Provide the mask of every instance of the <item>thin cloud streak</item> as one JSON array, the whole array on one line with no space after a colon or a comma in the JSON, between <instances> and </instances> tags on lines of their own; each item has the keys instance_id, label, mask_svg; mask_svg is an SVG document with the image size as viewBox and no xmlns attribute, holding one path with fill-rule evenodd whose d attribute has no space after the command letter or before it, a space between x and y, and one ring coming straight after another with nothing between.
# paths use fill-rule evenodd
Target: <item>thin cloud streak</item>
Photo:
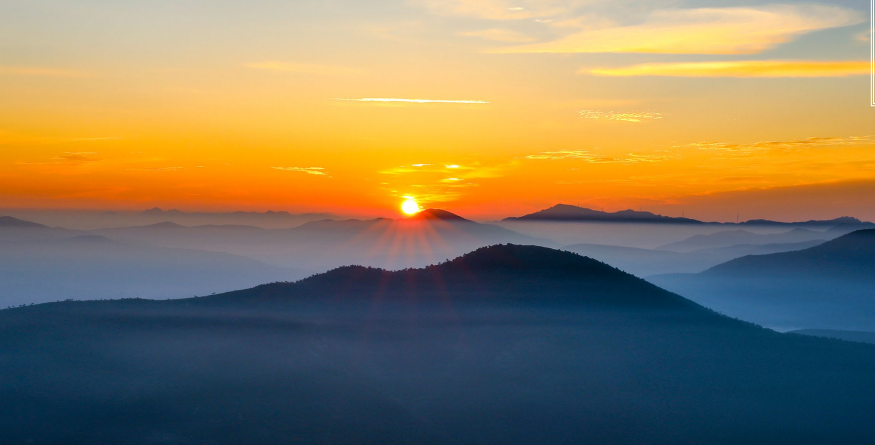
<instances>
[{"instance_id":1,"label":"thin cloud streak","mask_svg":"<svg viewBox=\"0 0 875 445\"><path fill-rule=\"evenodd\" d=\"M672 158L672 156L666 155L643 155L632 153L628 154L626 158L615 158L597 155L586 150L560 150L558 151L549 151L531 155L525 156L525 159L536 160L579 160L595 164L628 164L651 163L667 160Z\"/></svg>"},{"instance_id":2,"label":"thin cloud streak","mask_svg":"<svg viewBox=\"0 0 875 445\"><path fill-rule=\"evenodd\" d=\"M272 169L285 171L300 172L305 173L309 175L322 176L327 176L327 172L324 171L325 169L321 167L279 167L273 166Z\"/></svg>"},{"instance_id":3,"label":"thin cloud streak","mask_svg":"<svg viewBox=\"0 0 875 445\"><path fill-rule=\"evenodd\" d=\"M445 100L423 99L391 98L333 98L333 100L342 101L365 102L388 103L394 102L424 104L431 103L454 104L490 104L490 102L477 100Z\"/></svg>"},{"instance_id":4,"label":"thin cloud streak","mask_svg":"<svg viewBox=\"0 0 875 445\"><path fill-rule=\"evenodd\" d=\"M586 69L579 71L579 74L589 74L599 76L616 77L654 76L663 77L724 77L757 78L806 77L844 77L862 75L868 75L870 71L870 61L810 61L788 60L766 60L762 61L731 61L709 62L665 63L640 64L626 67Z\"/></svg>"},{"instance_id":5,"label":"thin cloud streak","mask_svg":"<svg viewBox=\"0 0 875 445\"><path fill-rule=\"evenodd\" d=\"M655 112L619 112L609 111L587 110L581 110L580 113L581 117L585 119L606 120L639 123L645 120L655 120L662 119L662 114Z\"/></svg>"}]
</instances>

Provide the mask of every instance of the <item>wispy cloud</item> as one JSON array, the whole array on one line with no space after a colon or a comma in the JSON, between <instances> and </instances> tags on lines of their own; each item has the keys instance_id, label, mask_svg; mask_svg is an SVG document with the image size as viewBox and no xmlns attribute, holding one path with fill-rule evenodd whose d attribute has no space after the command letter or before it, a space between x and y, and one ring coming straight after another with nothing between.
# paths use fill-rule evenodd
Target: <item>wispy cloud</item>
<instances>
[{"instance_id":1,"label":"wispy cloud","mask_svg":"<svg viewBox=\"0 0 875 445\"><path fill-rule=\"evenodd\" d=\"M835 6L815 5L774 5L776 6L657 10L651 13L645 23L626 26L613 26L596 29L585 29L550 42L495 49L499 53L656 53L679 54L750 54L759 53L790 41L803 34L824 29L854 25L863 21L863 17L855 11Z\"/></svg>"},{"instance_id":2,"label":"wispy cloud","mask_svg":"<svg viewBox=\"0 0 875 445\"><path fill-rule=\"evenodd\" d=\"M452 15L472 17L493 20L517 20L541 17L547 17L568 11L568 2L560 0L517 0L512 2L505 0L422 0L431 13L442 15Z\"/></svg>"},{"instance_id":3,"label":"wispy cloud","mask_svg":"<svg viewBox=\"0 0 875 445\"><path fill-rule=\"evenodd\" d=\"M399 103L405 103L426 104L430 103L449 104L489 104L490 102L478 100L447 100L425 99L393 98L335 98L332 100L342 101L365 102L388 103L396 102Z\"/></svg>"},{"instance_id":4,"label":"wispy cloud","mask_svg":"<svg viewBox=\"0 0 875 445\"><path fill-rule=\"evenodd\" d=\"M147 167L129 168L125 170L131 171L135 171L158 172L174 172L184 170L184 167L176 166L167 166L163 167Z\"/></svg>"},{"instance_id":5,"label":"wispy cloud","mask_svg":"<svg viewBox=\"0 0 875 445\"><path fill-rule=\"evenodd\" d=\"M580 113L581 117L588 119L606 120L639 123L645 120L655 120L662 119L662 114L655 112L620 112L608 111L586 110L581 110Z\"/></svg>"},{"instance_id":6,"label":"wispy cloud","mask_svg":"<svg viewBox=\"0 0 875 445\"><path fill-rule=\"evenodd\" d=\"M643 64L625 67L613 68L602 68L583 70L578 72L600 76L615 76L620 77L643 76L693 77L742 77L746 78L767 77L775 78L782 77L842 77L858 75L868 75L870 71L870 61L810 61L788 60L766 60L764 61L731 61L709 62L663 63Z\"/></svg>"},{"instance_id":7,"label":"wispy cloud","mask_svg":"<svg viewBox=\"0 0 875 445\"><path fill-rule=\"evenodd\" d=\"M62 154L51 159L55 161L76 164L76 165L86 163L97 162L101 160L95 156L98 153L94 152L66 152Z\"/></svg>"},{"instance_id":8,"label":"wispy cloud","mask_svg":"<svg viewBox=\"0 0 875 445\"><path fill-rule=\"evenodd\" d=\"M463 32L459 33L460 36L476 37L488 40L501 42L514 43L526 43L536 41L533 37L515 31L504 29L487 29L487 30Z\"/></svg>"},{"instance_id":9,"label":"wispy cloud","mask_svg":"<svg viewBox=\"0 0 875 445\"><path fill-rule=\"evenodd\" d=\"M611 164L613 163L624 164L652 163L670 159L669 155L660 154L646 155L631 153L622 158L616 158L598 155L586 150L560 150L558 151L548 151L526 156L525 159L536 160L581 160L589 163L606 164Z\"/></svg>"},{"instance_id":10,"label":"wispy cloud","mask_svg":"<svg viewBox=\"0 0 875 445\"><path fill-rule=\"evenodd\" d=\"M850 137L812 137L805 139L781 141L762 141L753 143L745 144L718 142L701 142L673 147L676 148L689 148L701 150L706 150L728 152L744 155L758 152L810 148L831 147L861 145L871 145L875 144L875 136L852 136Z\"/></svg>"},{"instance_id":11,"label":"wispy cloud","mask_svg":"<svg viewBox=\"0 0 875 445\"><path fill-rule=\"evenodd\" d=\"M275 166L270 168L285 171L301 172L310 175L323 176L327 176L327 173L324 168L320 167L277 167Z\"/></svg>"},{"instance_id":12,"label":"wispy cloud","mask_svg":"<svg viewBox=\"0 0 875 445\"><path fill-rule=\"evenodd\" d=\"M75 70L47 68L11 66L0 66L0 75L28 76L49 77L87 77L90 75L83 71Z\"/></svg>"},{"instance_id":13,"label":"wispy cloud","mask_svg":"<svg viewBox=\"0 0 875 445\"><path fill-rule=\"evenodd\" d=\"M343 66L323 65L319 64L299 63L294 63L275 61L265 61L267 62L251 63L245 66L256 69L271 71L300 74L323 75L343 75L360 74L361 70Z\"/></svg>"}]
</instances>

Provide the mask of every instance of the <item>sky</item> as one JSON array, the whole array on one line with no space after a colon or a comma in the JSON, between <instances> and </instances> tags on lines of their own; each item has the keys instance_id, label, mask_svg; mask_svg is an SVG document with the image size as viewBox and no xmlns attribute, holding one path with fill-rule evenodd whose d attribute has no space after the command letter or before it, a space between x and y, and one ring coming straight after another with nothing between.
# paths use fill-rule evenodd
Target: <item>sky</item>
<instances>
[{"instance_id":1,"label":"sky","mask_svg":"<svg viewBox=\"0 0 875 445\"><path fill-rule=\"evenodd\" d=\"M800 3L634 0L294 0L150 0L0 0L0 208L133 210L156 207L203 211L250 210L327 211L350 216L397 216L405 199L482 220L528 213L562 202L611 211L630 208L715 221L761 218L784 220L823 219L846 215L875 220L875 108L870 106L870 41L868 0Z\"/></svg>"}]
</instances>

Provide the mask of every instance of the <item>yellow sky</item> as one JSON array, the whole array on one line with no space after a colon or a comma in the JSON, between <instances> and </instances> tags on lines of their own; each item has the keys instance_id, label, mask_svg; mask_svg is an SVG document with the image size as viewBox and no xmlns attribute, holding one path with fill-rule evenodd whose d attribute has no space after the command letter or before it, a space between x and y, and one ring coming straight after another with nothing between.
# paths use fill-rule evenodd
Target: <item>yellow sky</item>
<instances>
[{"instance_id":1,"label":"yellow sky","mask_svg":"<svg viewBox=\"0 0 875 445\"><path fill-rule=\"evenodd\" d=\"M275 2L156 2L148 8L134 2L95 1L92 9L59 1L0 3L0 73L0 207L136 209L156 206L186 209L328 211L352 215L396 215L404 196L415 196L424 207L441 207L478 218L515 215L565 201L613 210L639 207L668 214L683 211L704 219L731 219L728 206L750 209L751 217L821 218L848 214L875 219L875 207L865 204L836 207L835 202L866 203L875 177L875 109L869 107L867 11L852 3L777 5L754 2L723 7L707 4L470 0L367 3ZM779 190L795 197L765 206Z\"/></svg>"}]
</instances>

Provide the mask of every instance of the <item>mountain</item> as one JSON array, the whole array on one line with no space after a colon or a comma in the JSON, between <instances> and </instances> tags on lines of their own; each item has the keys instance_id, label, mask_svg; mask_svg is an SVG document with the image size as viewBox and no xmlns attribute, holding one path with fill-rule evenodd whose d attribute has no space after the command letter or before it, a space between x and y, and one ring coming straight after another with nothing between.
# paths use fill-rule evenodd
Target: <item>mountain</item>
<instances>
[{"instance_id":1,"label":"mountain","mask_svg":"<svg viewBox=\"0 0 875 445\"><path fill-rule=\"evenodd\" d=\"M439 209L426 209L415 214L407 218L407 220L440 220L445 221L468 222L474 222L447 211Z\"/></svg>"},{"instance_id":2,"label":"mountain","mask_svg":"<svg viewBox=\"0 0 875 445\"><path fill-rule=\"evenodd\" d=\"M724 231L715 233L695 235L685 240L660 246L659 249L680 252L690 252L698 250L741 245L760 245L808 242L818 240L826 240L838 235L831 235L819 232L800 228L796 228L782 233L762 234L754 233L743 230Z\"/></svg>"},{"instance_id":3,"label":"mountain","mask_svg":"<svg viewBox=\"0 0 875 445\"><path fill-rule=\"evenodd\" d=\"M43 302L69 298L83 300L131 297L160 298L183 298L251 286L270 281L296 279L306 276L306 272L273 266L240 256L228 253L122 243L99 235L88 234L59 239L49 238L0 242L0 307Z\"/></svg>"},{"instance_id":4,"label":"mountain","mask_svg":"<svg viewBox=\"0 0 875 445\"><path fill-rule=\"evenodd\" d=\"M649 277L650 281L724 313L765 325L794 329L809 328L822 328L846 330L875 330L875 228L853 232L811 248L797 251L762 255L745 256L714 267L702 273L689 275L680 274Z\"/></svg>"},{"instance_id":5,"label":"mountain","mask_svg":"<svg viewBox=\"0 0 875 445\"><path fill-rule=\"evenodd\" d=\"M474 222L444 210L429 209L407 218L397 219L380 218L371 220L329 220L311 221L290 229L259 229L249 226L197 226L187 227L157 225L96 230L93 233L125 241L239 254L278 266L313 271L326 270L346 264L356 264L394 269L409 267L419 267L454 257L471 250L488 245L502 243L534 244L554 246L552 242L521 234L499 226Z\"/></svg>"},{"instance_id":6,"label":"mountain","mask_svg":"<svg viewBox=\"0 0 875 445\"><path fill-rule=\"evenodd\" d=\"M780 333L726 318L597 261L536 246L492 246L428 268L399 271L346 267L294 283L276 283L212 297L172 301L127 300L53 303L0 311L0 411L0 428L7 443L211 443L455 444L608 443L614 444L747 443L864 444L873 435L875 346Z\"/></svg>"},{"instance_id":7,"label":"mountain","mask_svg":"<svg viewBox=\"0 0 875 445\"><path fill-rule=\"evenodd\" d=\"M507 222L514 221L556 221L597 222L648 223L702 224L703 222L688 218L668 217L647 212L628 210L613 212L605 212L564 204L558 204L547 209L519 217L510 217L503 220Z\"/></svg>"},{"instance_id":8,"label":"mountain","mask_svg":"<svg viewBox=\"0 0 875 445\"><path fill-rule=\"evenodd\" d=\"M738 225L767 226L800 226L823 227L831 227L840 225L857 226L859 227L873 224L869 222L865 222L853 217L845 216L829 220L814 220L794 222L783 222L761 219L756 219L738 223Z\"/></svg>"},{"instance_id":9,"label":"mountain","mask_svg":"<svg viewBox=\"0 0 875 445\"><path fill-rule=\"evenodd\" d=\"M329 213L305 213L295 214L283 211L249 212L242 211L226 212L186 212L175 209L165 210L156 207L141 212L132 219L143 222L154 221L169 221L186 225L222 225L226 224L237 225L250 225L265 228L289 228L306 222L327 219L340 219L337 215Z\"/></svg>"},{"instance_id":10,"label":"mountain","mask_svg":"<svg viewBox=\"0 0 875 445\"><path fill-rule=\"evenodd\" d=\"M857 331L826 330L820 329L806 329L802 330L790 331L790 333L804 335L842 340L856 342L875 344L875 332Z\"/></svg>"},{"instance_id":11,"label":"mountain","mask_svg":"<svg viewBox=\"0 0 875 445\"><path fill-rule=\"evenodd\" d=\"M564 249L602 261L637 276L645 276L675 273L697 273L730 260L748 255L758 255L804 249L823 243L819 240L805 242L756 245L757 244L746 244L697 250L690 252L680 252L658 249L646 249L594 244L577 244L565 246Z\"/></svg>"},{"instance_id":12,"label":"mountain","mask_svg":"<svg viewBox=\"0 0 875 445\"><path fill-rule=\"evenodd\" d=\"M8 216L0 216L0 228L41 228L46 227L44 225L28 221L23 220Z\"/></svg>"}]
</instances>

